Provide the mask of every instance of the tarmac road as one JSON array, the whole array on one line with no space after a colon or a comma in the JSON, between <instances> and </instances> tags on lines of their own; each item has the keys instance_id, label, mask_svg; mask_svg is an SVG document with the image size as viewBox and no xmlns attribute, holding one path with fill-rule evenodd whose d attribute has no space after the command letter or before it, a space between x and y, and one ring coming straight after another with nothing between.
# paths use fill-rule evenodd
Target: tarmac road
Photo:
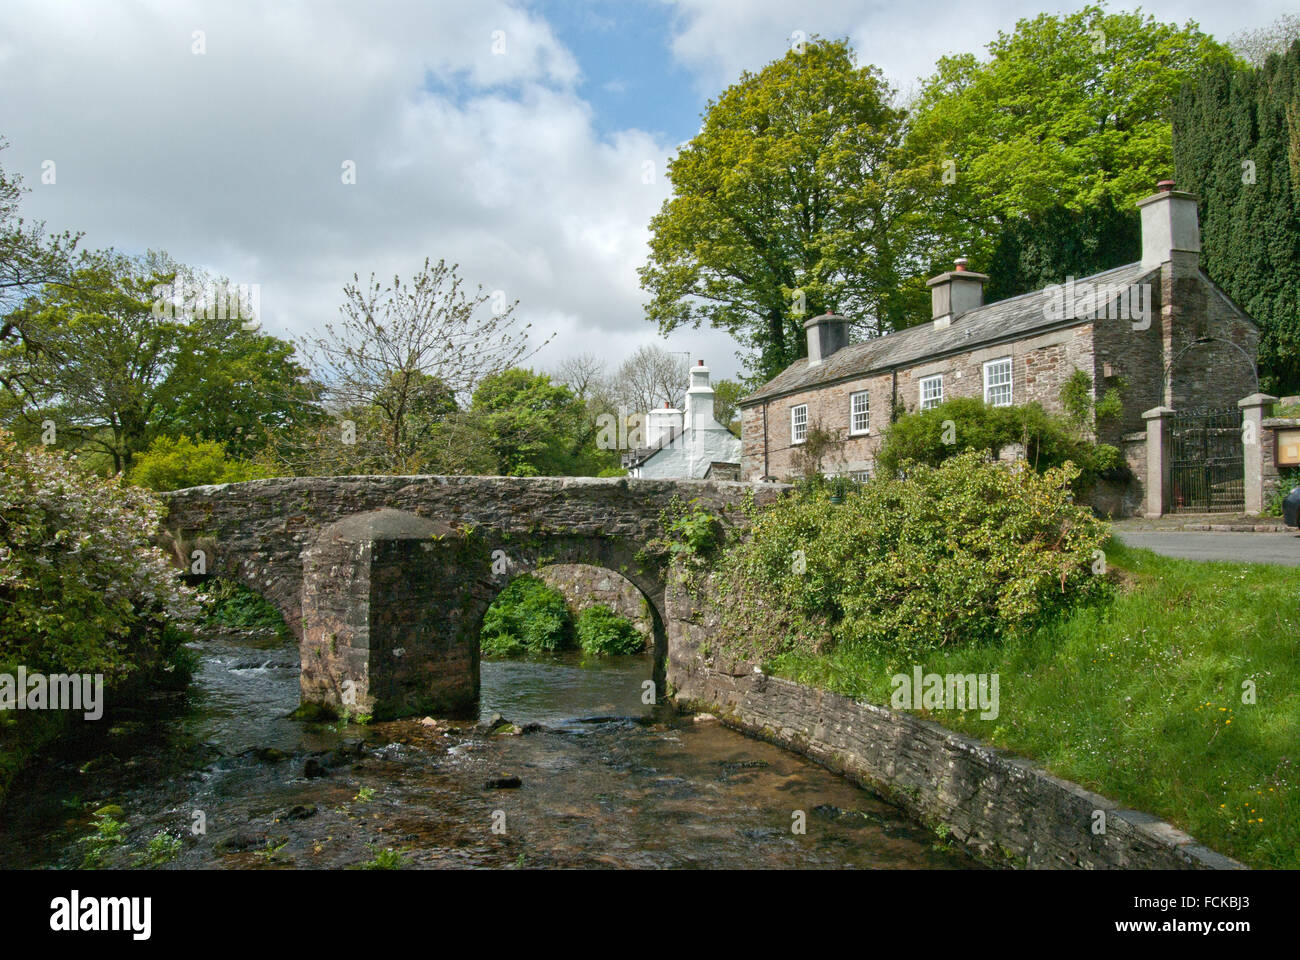
<instances>
[{"instance_id":1,"label":"tarmac road","mask_svg":"<svg viewBox=\"0 0 1300 960\"><path fill-rule=\"evenodd\" d=\"M1117 535L1126 545L1148 549L1163 555L1201 561L1221 561L1300 565L1300 531L1281 533L1254 533L1167 531L1118 531Z\"/></svg>"}]
</instances>

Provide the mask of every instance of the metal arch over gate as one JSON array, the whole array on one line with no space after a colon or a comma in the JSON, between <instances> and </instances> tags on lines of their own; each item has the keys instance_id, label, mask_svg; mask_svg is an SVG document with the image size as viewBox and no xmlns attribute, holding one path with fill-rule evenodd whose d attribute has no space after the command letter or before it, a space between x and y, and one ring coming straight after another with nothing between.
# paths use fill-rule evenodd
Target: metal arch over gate
<instances>
[{"instance_id":1,"label":"metal arch over gate","mask_svg":"<svg viewBox=\"0 0 1300 960\"><path fill-rule=\"evenodd\" d=\"M1183 411L1173 414L1170 426L1171 511L1177 513L1238 513L1244 510L1242 415L1239 409Z\"/></svg>"}]
</instances>

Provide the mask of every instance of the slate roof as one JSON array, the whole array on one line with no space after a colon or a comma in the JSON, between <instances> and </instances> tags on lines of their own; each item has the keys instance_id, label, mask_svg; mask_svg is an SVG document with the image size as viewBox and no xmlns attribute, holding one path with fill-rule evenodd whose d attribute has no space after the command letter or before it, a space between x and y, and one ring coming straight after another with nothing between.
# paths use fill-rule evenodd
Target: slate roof
<instances>
[{"instance_id":1,"label":"slate roof","mask_svg":"<svg viewBox=\"0 0 1300 960\"><path fill-rule=\"evenodd\" d=\"M842 347L821 364L810 367L807 358L797 360L756 392L743 399L739 405L744 406L778 395L893 368L909 366L946 355L964 352L990 343L1018 339L1050 328L1074 326L1085 319L1051 319L1045 309L1047 298L1046 290L1038 290L982 306L959 315L946 327L937 329L931 321L890 334ZM1140 263L1133 263L1077 279L1076 283L1123 285L1134 283L1160 268L1142 268Z\"/></svg>"}]
</instances>

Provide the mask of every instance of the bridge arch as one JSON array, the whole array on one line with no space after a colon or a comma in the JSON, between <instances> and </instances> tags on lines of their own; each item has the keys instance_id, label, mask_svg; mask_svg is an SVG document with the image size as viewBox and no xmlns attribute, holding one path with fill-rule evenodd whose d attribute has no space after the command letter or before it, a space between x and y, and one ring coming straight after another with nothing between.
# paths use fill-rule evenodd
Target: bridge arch
<instances>
[{"instance_id":1,"label":"bridge arch","mask_svg":"<svg viewBox=\"0 0 1300 960\"><path fill-rule=\"evenodd\" d=\"M566 478L443 477L290 478L191 488L163 495L169 511L161 537L174 548L203 543L210 549L209 571L240 580L278 606L301 645L303 702L384 716L468 711L477 701L479 682L479 630L486 607L511 578L549 564L578 563L607 568L627 578L649 601L655 637L655 679L662 681L671 624L666 604L666 570L664 556L644 549L663 534L662 516L673 503L696 503L730 525L743 525L746 498L763 504L782 495L784 487L721 481Z\"/></svg>"}]
</instances>

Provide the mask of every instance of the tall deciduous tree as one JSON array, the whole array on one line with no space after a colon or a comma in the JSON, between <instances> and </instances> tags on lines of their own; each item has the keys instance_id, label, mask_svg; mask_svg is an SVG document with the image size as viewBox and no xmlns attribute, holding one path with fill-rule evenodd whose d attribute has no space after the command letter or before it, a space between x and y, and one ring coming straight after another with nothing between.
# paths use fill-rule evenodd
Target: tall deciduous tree
<instances>
[{"instance_id":1,"label":"tall deciduous tree","mask_svg":"<svg viewBox=\"0 0 1300 960\"><path fill-rule=\"evenodd\" d=\"M1260 379L1263 389L1286 393L1300 390L1300 43L1297 39L1284 55L1271 55L1261 68L1221 64L1211 65L1182 89L1175 114L1175 175L1181 187L1201 195L1202 256L1206 273L1263 326L1260 348Z\"/></svg>"},{"instance_id":2,"label":"tall deciduous tree","mask_svg":"<svg viewBox=\"0 0 1300 960\"><path fill-rule=\"evenodd\" d=\"M999 264L1031 289L1046 277L1117 265L1138 258L1133 204L1169 176L1173 166L1171 123L1173 100L1182 82L1203 64L1233 60L1232 53L1190 23L1178 27L1139 13L1109 13L1096 5L1063 16L1044 14L1018 22L1013 33L1001 33L989 44L987 60L968 54L942 58L915 105L907 143L914 165L928 172L928 268L948 267L955 255L967 255L977 268L987 268L1001 246ZM1041 236L1065 226L1063 241ZM1024 290L996 289L1002 296Z\"/></svg>"},{"instance_id":3,"label":"tall deciduous tree","mask_svg":"<svg viewBox=\"0 0 1300 960\"><path fill-rule=\"evenodd\" d=\"M27 339L0 345L0 364L22 388L10 387L0 399L0 417L26 440L44 434L43 424L51 422L59 444L103 456L113 472L125 472L156 437L189 435L225 443L231 455L243 459L266 445L269 434L290 430L321 416L316 403L318 391L292 357L291 343L242 329L239 317L209 317L206 310L176 309L157 293L188 272L161 252L134 258L110 251L86 253L66 282L51 283L9 315L27 332Z\"/></svg>"},{"instance_id":4,"label":"tall deciduous tree","mask_svg":"<svg viewBox=\"0 0 1300 960\"><path fill-rule=\"evenodd\" d=\"M505 370L529 353L528 324L520 325L514 314L516 303L507 304L481 288L468 292L455 265L427 260L408 283L397 276L387 287L372 277L363 285L356 276L345 288L339 324L325 324L325 335L303 341L304 353L310 358L315 375L328 382L333 402L339 410L367 410L374 415L387 452L385 468L402 472L423 456L413 432L422 422L431 383L463 404L487 377Z\"/></svg>"},{"instance_id":5,"label":"tall deciduous tree","mask_svg":"<svg viewBox=\"0 0 1300 960\"><path fill-rule=\"evenodd\" d=\"M48 285L68 282L73 269L70 263L81 234L47 234L43 223L28 223L18 216L18 206L24 189L20 177L8 173L0 166L0 347L20 340L26 350L36 350L41 346L26 321L28 316L17 309L26 299L35 295ZM23 393L30 384L22 378L26 368L16 369L0 361L0 387L13 393ZM8 147L7 141L0 137L0 151Z\"/></svg>"},{"instance_id":6,"label":"tall deciduous tree","mask_svg":"<svg viewBox=\"0 0 1300 960\"><path fill-rule=\"evenodd\" d=\"M668 164L673 194L651 222L651 253L641 272L642 287L652 296L646 311L665 333L684 325L706 324L730 331L751 352L747 360L757 375L768 378L807 352L802 322L831 306L871 328L888 327L901 256L890 234L907 196L895 160L904 114L892 104L893 93L876 67L857 65L847 42L813 39L755 74L748 72L707 106L702 130Z\"/></svg>"},{"instance_id":7,"label":"tall deciduous tree","mask_svg":"<svg viewBox=\"0 0 1300 960\"><path fill-rule=\"evenodd\" d=\"M689 383L689 359L685 354L671 352L655 344L638 347L619 367L613 378L613 389L618 402L631 414L642 414L666 404L681 408Z\"/></svg>"},{"instance_id":8,"label":"tall deciduous tree","mask_svg":"<svg viewBox=\"0 0 1300 960\"><path fill-rule=\"evenodd\" d=\"M1228 43L1244 59L1253 66L1262 67L1270 55L1277 54L1284 54L1295 40L1300 39L1300 14L1291 13L1282 15L1270 25L1256 30L1244 31L1233 36Z\"/></svg>"}]
</instances>

